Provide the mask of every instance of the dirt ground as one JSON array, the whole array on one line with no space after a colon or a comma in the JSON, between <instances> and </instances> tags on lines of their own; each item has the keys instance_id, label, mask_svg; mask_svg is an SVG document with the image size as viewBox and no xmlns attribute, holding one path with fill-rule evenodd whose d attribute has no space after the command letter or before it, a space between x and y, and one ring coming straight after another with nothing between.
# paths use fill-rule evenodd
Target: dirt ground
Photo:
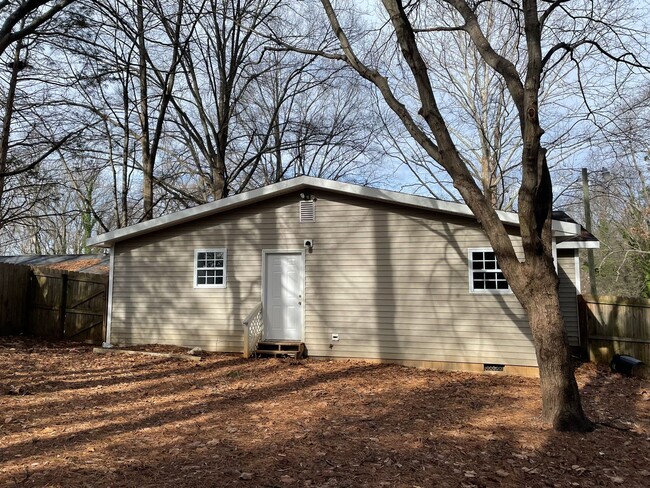
<instances>
[{"instance_id":1,"label":"dirt ground","mask_svg":"<svg viewBox=\"0 0 650 488\"><path fill-rule=\"evenodd\" d=\"M198 362L139 355L94 354L91 347L73 344L49 344L26 339L0 339L0 486L105 487L142 487L179 486L206 487L535 487L650 486L650 382L611 374L607 369L585 364L577 372L586 410L591 418L601 423L593 434L555 434L540 423L539 381L527 378L429 371L355 361L335 362L308 360L243 360L236 356L208 355Z\"/></svg>"}]
</instances>

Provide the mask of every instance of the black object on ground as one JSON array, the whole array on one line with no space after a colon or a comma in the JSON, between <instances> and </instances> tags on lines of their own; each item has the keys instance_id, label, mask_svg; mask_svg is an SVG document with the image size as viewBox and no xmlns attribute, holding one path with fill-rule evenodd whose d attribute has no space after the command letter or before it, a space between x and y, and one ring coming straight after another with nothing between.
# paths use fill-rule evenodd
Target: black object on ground
<instances>
[{"instance_id":1,"label":"black object on ground","mask_svg":"<svg viewBox=\"0 0 650 488\"><path fill-rule=\"evenodd\" d=\"M631 356L625 355L616 354L611 361L610 366L612 371L627 375L632 375L634 368L640 365L644 365L643 361L637 359Z\"/></svg>"}]
</instances>

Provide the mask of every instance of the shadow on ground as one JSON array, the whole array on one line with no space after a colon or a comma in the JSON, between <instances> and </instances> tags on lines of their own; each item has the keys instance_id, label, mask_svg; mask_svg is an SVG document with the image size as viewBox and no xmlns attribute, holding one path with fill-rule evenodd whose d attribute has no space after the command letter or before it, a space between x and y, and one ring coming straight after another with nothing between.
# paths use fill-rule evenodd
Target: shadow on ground
<instances>
[{"instance_id":1,"label":"shadow on ground","mask_svg":"<svg viewBox=\"0 0 650 488\"><path fill-rule=\"evenodd\" d=\"M0 340L0 486L128 486L371 487L621 486L647 486L650 466L650 383L614 375L588 364L578 372L588 414L602 424L593 435L554 434L539 421L539 385L536 379L416 370L397 366L368 364L360 361L333 362L276 360L242 360L233 356L213 355L198 363L139 356L94 355L87 346L45 347L39 344Z\"/></svg>"}]
</instances>

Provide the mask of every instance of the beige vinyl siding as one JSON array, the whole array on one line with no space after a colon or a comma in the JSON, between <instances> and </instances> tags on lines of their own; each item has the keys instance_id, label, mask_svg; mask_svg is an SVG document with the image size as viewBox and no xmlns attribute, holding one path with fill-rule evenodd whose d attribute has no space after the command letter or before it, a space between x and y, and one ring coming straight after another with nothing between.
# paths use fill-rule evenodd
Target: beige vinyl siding
<instances>
[{"instance_id":1,"label":"beige vinyl siding","mask_svg":"<svg viewBox=\"0 0 650 488\"><path fill-rule=\"evenodd\" d=\"M580 277L576 275L575 250L558 250L558 272L560 280L559 290L561 307L565 322L569 343L572 346L580 346L577 298L578 291L576 285Z\"/></svg>"},{"instance_id":2,"label":"beige vinyl siding","mask_svg":"<svg viewBox=\"0 0 650 488\"><path fill-rule=\"evenodd\" d=\"M470 219L313 190L316 200L316 223L299 223L299 193L280 197L118 243L115 252L112 330L113 343L157 343L199 346L208 350L238 352L242 351L242 321L260 300L262 250L302 250L304 239L314 239L313 250L305 255L305 342L311 356L370 358L482 363L537 366L526 315L513 295L469 293L468 249L490 247L478 225ZM220 289L195 289L193 282L195 248L228 248L227 288ZM331 334L339 334L340 340L332 343ZM514 227L513 240L519 245Z\"/></svg>"}]
</instances>

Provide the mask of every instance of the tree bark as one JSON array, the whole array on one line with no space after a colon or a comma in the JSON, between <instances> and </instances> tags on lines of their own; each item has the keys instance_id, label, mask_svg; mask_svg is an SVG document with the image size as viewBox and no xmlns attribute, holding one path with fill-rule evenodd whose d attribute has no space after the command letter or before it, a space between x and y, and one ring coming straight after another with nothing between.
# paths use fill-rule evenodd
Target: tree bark
<instances>
[{"instance_id":1,"label":"tree bark","mask_svg":"<svg viewBox=\"0 0 650 488\"><path fill-rule=\"evenodd\" d=\"M226 178L226 165L223 157L217 154L214 154L211 160L212 195L215 201L227 197Z\"/></svg>"},{"instance_id":2,"label":"tree bark","mask_svg":"<svg viewBox=\"0 0 650 488\"><path fill-rule=\"evenodd\" d=\"M144 13L143 0L137 0L136 9L138 38L138 73L140 88L140 115L141 133L140 137L141 141L141 153L143 177L143 205L144 209L143 220L151 220L153 217L153 161L151 151L149 120L148 91L148 83L146 62L146 51L144 21Z\"/></svg>"},{"instance_id":3,"label":"tree bark","mask_svg":"<svg viewBox=\"0 0 650 488\"><path fill-rule=\"evenodd\" d=\"M558 291L559 279L552 268L553 264L547 260L542 260L533 268L528 291L520 300L527 312L529 322L533 335L540 376L542 403L542 418L558 431L574 431L585 432L593 430L593 425L587 418L582 408L578 387L575 379L573 365L570 357L564 320L561 312Z\"/></svg>"}]
</instances>

